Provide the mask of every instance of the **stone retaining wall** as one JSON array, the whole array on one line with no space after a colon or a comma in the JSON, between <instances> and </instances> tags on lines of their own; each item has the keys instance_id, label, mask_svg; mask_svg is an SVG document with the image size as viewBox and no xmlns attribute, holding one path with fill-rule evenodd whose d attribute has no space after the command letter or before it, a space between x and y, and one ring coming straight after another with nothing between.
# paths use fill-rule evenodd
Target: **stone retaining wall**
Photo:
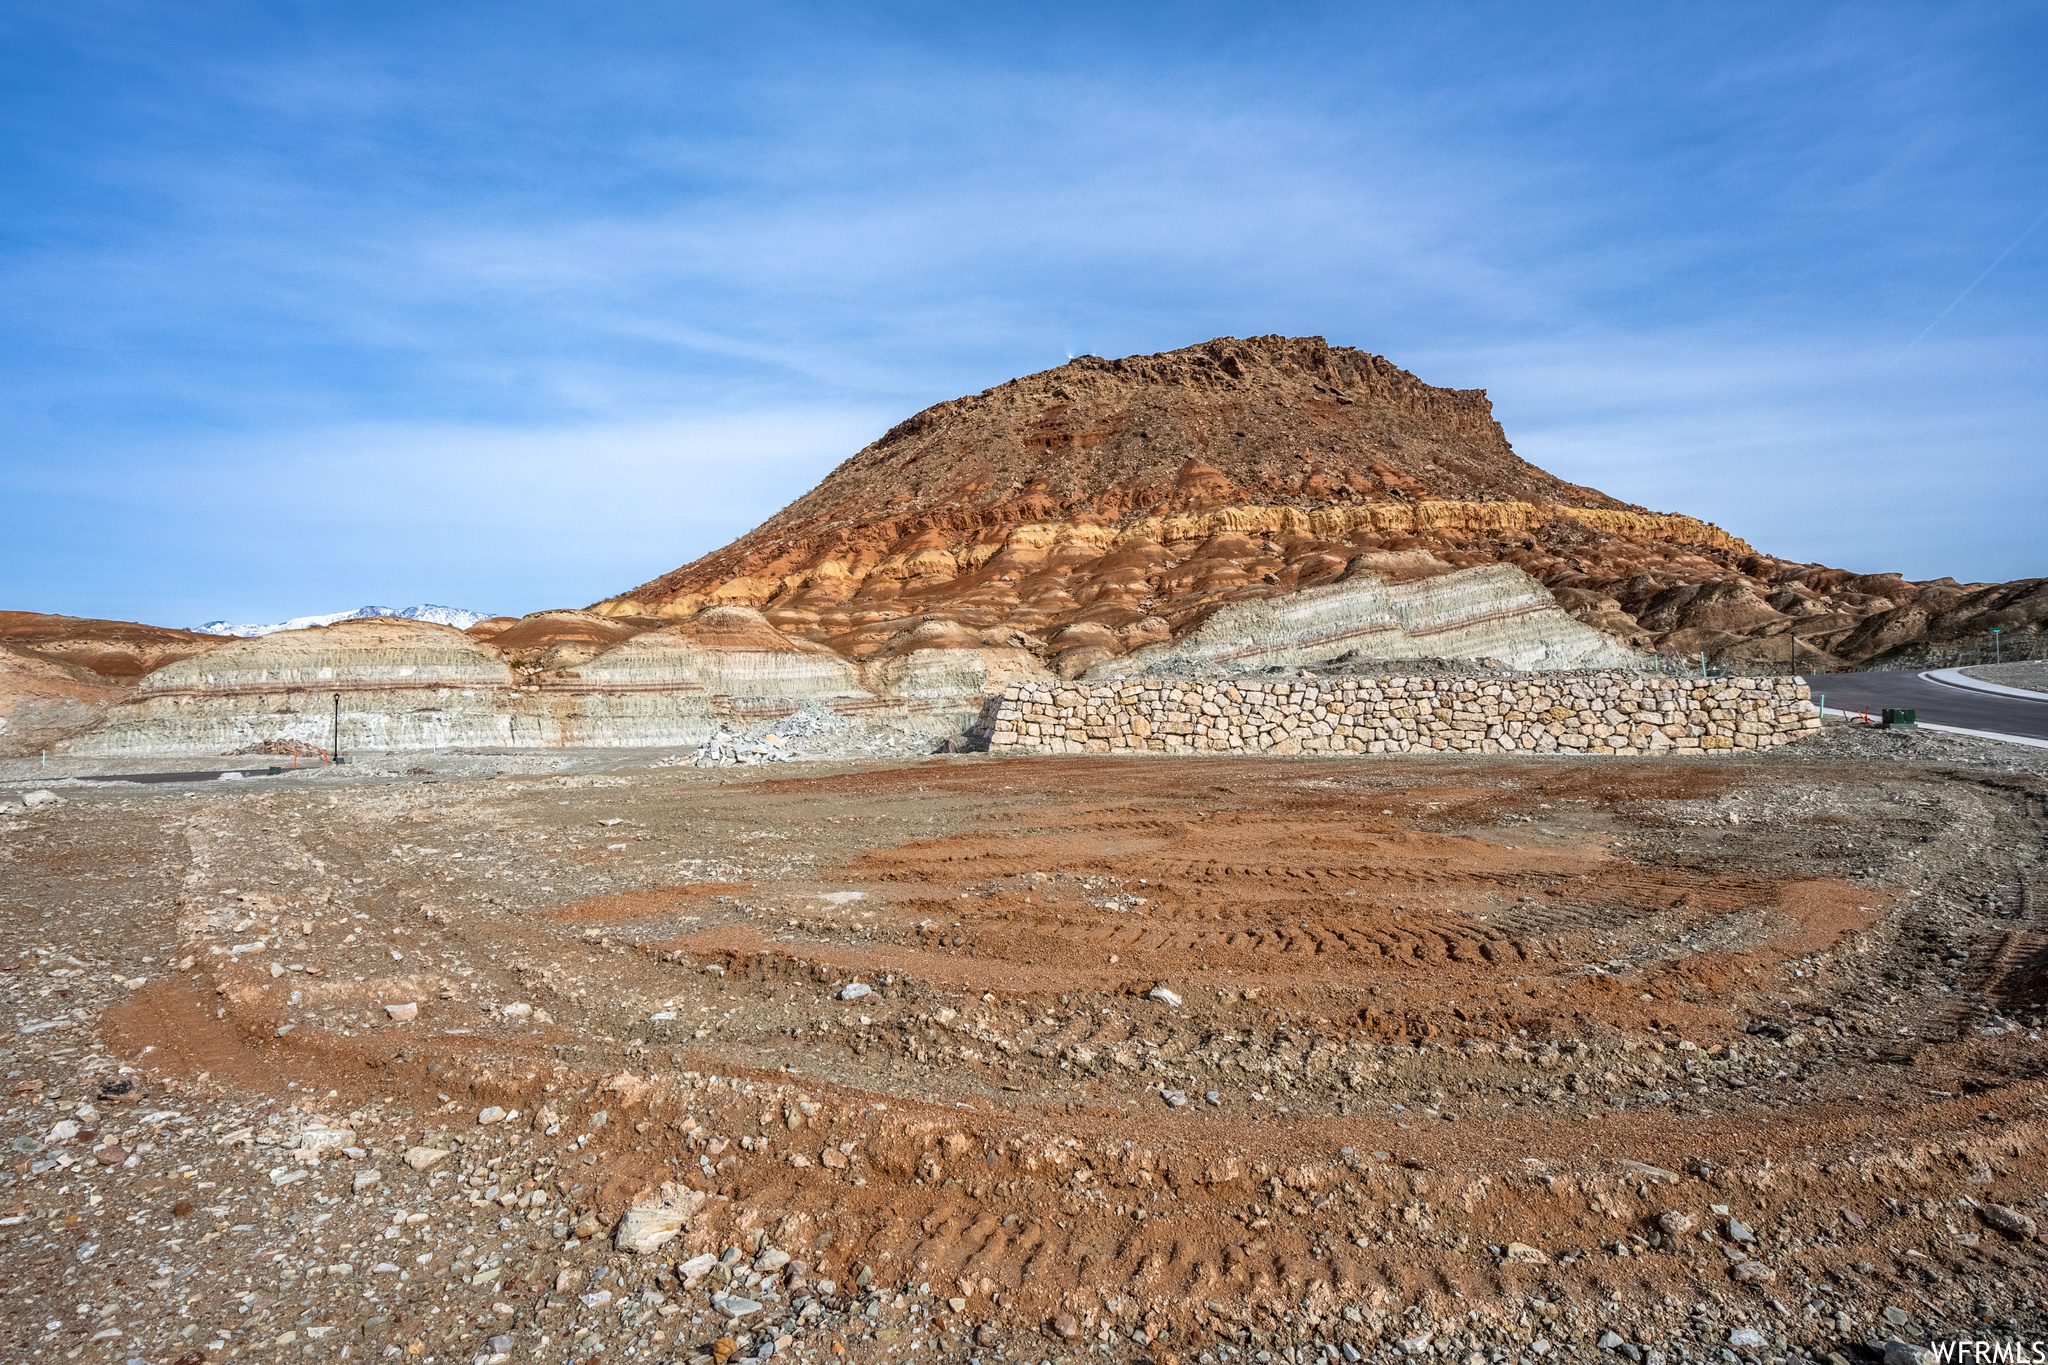
<instances>
[{"instance_id":1,"label":"stone retaining wall","mask_svg":"<svg viewBox=\"0 0 2048 1365\"><path fill-rule=\"evenodd\" d=\"M1397 753L1432 750L1497 753L1683 754L1774 747L1821 728L1806 685L1788 678L1691 679L1625 672L1417 678L1237 678L1015 684L990 697L986 726L994 753Z\"/></svg>"}]
</instances>

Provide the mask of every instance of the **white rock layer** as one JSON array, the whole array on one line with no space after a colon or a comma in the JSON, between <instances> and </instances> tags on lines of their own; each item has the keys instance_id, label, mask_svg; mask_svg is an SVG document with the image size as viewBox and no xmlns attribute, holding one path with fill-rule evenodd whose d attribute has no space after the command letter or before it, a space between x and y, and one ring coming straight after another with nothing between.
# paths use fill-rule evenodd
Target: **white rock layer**
<instances>
[{"instance_id":1,"label":"white rock layer","mask_svg":"<svg viewBox=\"0 0 2048 1365\"><path fill-rule=\"evenodd\" d=\"M1094 678L1172 671L1189 673L1302 666L1350 653L1365 659L1495 659L1519 668L1551 670L1639 666L1641 657L1611 637L1571 619L1543 586L1513 565L1492 564L1395 584L1373 574L1276 598L1223 606L1177 641L1143 648L1093 666L1084 676Z\"/></svg>"}]
</instances>

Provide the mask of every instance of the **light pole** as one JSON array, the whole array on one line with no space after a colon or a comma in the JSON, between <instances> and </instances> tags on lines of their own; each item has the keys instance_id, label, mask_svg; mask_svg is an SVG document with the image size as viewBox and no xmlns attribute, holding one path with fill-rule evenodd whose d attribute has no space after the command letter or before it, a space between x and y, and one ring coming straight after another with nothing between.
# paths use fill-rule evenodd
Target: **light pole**
<instances>
[{"instance_id":1,"label":"light pole","mask_svg":"<svg viewBox=\"0 0 2048 1365\"><path fill-rule=\"evenodd\" d=\"M340 694L337 692L333 694L334 712L331 751L334 757L332 761L339 762L340 754L338 741L339 727L339 712Z\"/></svg>"},{"instance_id":2,"label":"light pole","mask_svg":"<svg viewBox=\"0 0 2048 1365\"><path fill-rule=\"evenodd\" d=\"M1991 627L1990 631L1994 640L1994 663L2002 662L2002 648L2001 643L2002 627Z\"/></svg>"}]
</instances>

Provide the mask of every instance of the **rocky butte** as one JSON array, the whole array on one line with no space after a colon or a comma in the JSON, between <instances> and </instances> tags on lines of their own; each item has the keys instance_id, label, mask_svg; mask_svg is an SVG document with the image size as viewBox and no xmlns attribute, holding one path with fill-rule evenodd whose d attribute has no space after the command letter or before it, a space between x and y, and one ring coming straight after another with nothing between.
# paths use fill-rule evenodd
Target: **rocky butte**
<instances>
[{"instance_id":1,"label":"rocky butte","mask_svg":"<svg viewBox=\"0 0 2048 1365\"><path fill-rule=\"evenodd\" d=\"M2037 632L2048 609L2048 579L1989 585L1858 574L1774 558L1691 516L1656 513L1554 476L1516 456L1483 391L1434 388L1380 356L1310 338L1222 338L1168 353L1108 360L1090 356L919 412L852 457L810 492L737 542L593 608L619 618L686 618L712 604L758 607L777 628L857 658L903 653L936 641L1025 647L1065 676L1187 636L1221 608L1374 577L1395 584L1496 564L1521 571L1491 579L1506 594L1527 574L1576 620L1633 649L1777 660L1796 647L1801 666L1827 668L1931 650L1994 625Z\"/></svg>"}]
</instances>

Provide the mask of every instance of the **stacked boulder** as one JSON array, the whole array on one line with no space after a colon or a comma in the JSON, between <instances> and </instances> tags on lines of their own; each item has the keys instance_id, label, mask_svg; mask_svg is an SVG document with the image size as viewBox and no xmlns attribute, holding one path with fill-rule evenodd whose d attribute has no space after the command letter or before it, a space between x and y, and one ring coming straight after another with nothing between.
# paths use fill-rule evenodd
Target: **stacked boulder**
<instances>
[{"instance_id":1,"label":"stacked boulder","mask_svg":"<svg viewBox=\"0 0 2048 1365\"><path fill-rule=\"evenodd\" d=\"M990 698L985 723L993 752L1084 753L1399 753L1433 750L1491 753L1682 754L1775 747L1821 727L1805 684L1789 678L1687 678L1614 671L1513 677L1235 678L1015 684Z\"/></svg>"}]
</instances>

